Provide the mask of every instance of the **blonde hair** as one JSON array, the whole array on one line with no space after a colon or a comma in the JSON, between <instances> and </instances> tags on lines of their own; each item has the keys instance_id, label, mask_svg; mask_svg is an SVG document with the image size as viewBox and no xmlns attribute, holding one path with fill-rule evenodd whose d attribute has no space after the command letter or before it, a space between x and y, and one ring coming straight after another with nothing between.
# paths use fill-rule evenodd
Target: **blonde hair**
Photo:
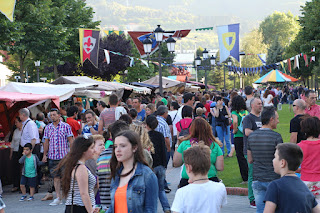
<instances>
[{"instance_id":1,"label":"blonde hair","mask_svg":"<svg viewBox=\"0 0 320 213\"><path fill-rule=\"evenodd\" d=\"M94 142L94 143L98 140L103 140L101 141L105 142L105 139L102 135L98 134L96 135L92 135L91 137L93 138Z\"/></svg>"},{"instance_id":2,"label":"blonde hair","mask_svg":"<svg viewBox=\"0 0 320 213\"><path fill-rule=\"evenodd\" d=\"M140 137L142 146L145 150L146 149L152 153L156 153L155 152L153 144L150 139L149 135L147 131L142 125L138 125L133 123L133 124L130 125L130 130L132 130L137 133Z\"/></svg>"}]
</instances>

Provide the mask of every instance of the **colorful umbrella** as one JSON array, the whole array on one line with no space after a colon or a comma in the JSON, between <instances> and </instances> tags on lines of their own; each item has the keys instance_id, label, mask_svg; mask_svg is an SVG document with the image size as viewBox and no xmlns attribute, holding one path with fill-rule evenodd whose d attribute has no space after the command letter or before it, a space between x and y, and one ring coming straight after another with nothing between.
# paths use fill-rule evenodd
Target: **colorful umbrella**
<instances>
[{"instance_id":1,"label":"colorful umbrella","mask_svg":"<svg viewBox=\"0 0 320 213\"><path fill-rule=\"evenodd\" d=\"M296 79L283 73L278 70L272 70L266 74L256 81L254 83L258 84L271 82L278 83L289 82L298 81L298 79Z\"/></svg>"}]
</instances>

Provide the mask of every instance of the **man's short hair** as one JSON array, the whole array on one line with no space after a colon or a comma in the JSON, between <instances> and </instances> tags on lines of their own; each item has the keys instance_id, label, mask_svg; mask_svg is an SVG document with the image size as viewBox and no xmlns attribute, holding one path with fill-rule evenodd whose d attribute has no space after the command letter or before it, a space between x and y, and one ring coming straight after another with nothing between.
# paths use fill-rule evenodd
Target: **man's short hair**
<instances>
[{"instance_id":1,"label":"man's short hair","mask_svg":"<svg viewBox=\"0 0 320 213\"><path fill-rule=\"evenodd\" d=\"M30 117L30 112L27 108L23 108L19 110L19 113L25 115L26 117Z\"/></svg>"},{"instance_id":2,"label":"man's short hair","mask_svg":"<svg viewBox=\"0 0 320 213\"><path fill-rule=\"evenodd\" d=\"M305 97L307 97L308 98L311 93L317 93L313 90L307 90L305 93Z\"/></svg>"},{"instance_id":3,"label":"man's short hair","mask_svg":"<svg viewBox=\"0 0 320 213\"><path fill-rule=\"evenodd\" d=\"M191 106L186 105L184 106L183 107L181 113L182 118L189 117L193 118L192 117L193 109Z\"/></svg>"},{"instance_id":4,"label":"man's short hair","mask_svg":"<svg viewBox=\"0 0 320 213\"><path fill-rule=\"evenodd\" d=\"M69 109L67 111L67 117L71 117L76 113L78 112L78 107L74 106L73 106L69 107Z\"/></svg>"},{"instance_id":5,"label":"man's short hair","mask_svg":"<svg viewBox=\"0 0 320 213\"><path fill-rule=\"evenodd\" d=\"M160 101L158 101L156 105L156 109L157 109L161 106L165 106L164 102Z\"/></svg>"},{"instance_id":6,"label":"man's short hair","mask_svg":"<svg viewBox=\"0 0 320 213\"><path fill-rule=\"evenodd\" d=\"M173 101L172 100L171 105L174 109L174 110L178 110L180 108L179 104L175 101Z\"/></svg>"},{"instance_id":7,"label":"man's short hair","mask_svg":"<svg viewBox=\"0 0 320 213\"><path fill-rule=\"evenodd\" d=\"M256 100L260 100L261 101L260 97L253 97L255 98L251 99L250 103L250 107L252 107L254 101Z\"/></svg>"},{"instance_id":8,"label":"man's short hair","mask_svg":"<svg viewBox=\"0 0 320 213\"><path fill-rule=\"evenodd\" d=\"M276 111L274 107L265 107L262 112L261 115L261 119L262 125L265 125L269 124L271 118L275 118L275 113Z\"/></svg>"},{"instance_id":9,"label":"man's short hair","mask_svg":"<svg viewBox=\"0 0 320 213\"><path fill-rule=\"evenodd\" d=\"M32 150L32 144L30 143L26 143L24 146L24 148L30 148L28 149Z\"/></svg>"},{"instance_id":10,"label":"man's short hair","mask_svg":"<svg viewBox=\"0 0 320 213\"><path fill-rule=\"evenodd\" d=\"M132 119L135 119L137 117L138 113L136 109L132 108L133 109L130 109L128 114L129 114Z\"/></svg>"},{"instance_id":11,"label":"man's short hair","mask_svg":"<svg viewBox=\"0 0 320 213\"><path fill-rule=\"evenodd\" d=\"M103 101L98 101L97 103L103 107L104 108L108 107L107 106L105 102Z\"/></svg>"},{"instance_id":12,"label":"man's short hair","mask_svg":"<svg viewBox=\"0 0 320 213\"><path fill-rule=\"evenodd\" d=\"M61 113L59 109L57 108L52 108L51 107L50 112L57 112L57 114L61 115Z\"/></svg>"},{"instance_id":13,"label":"man's short hair","mask_svg":"<svg viewBox=\"0 0 320 213\"><path fill-rule=\"evenodd\" d=\"M191 166L192 168L192 173L196 175L200 174L205 176L208 172L210 168L211 164L210 157L211 151L209 147L203 144L199 144L201 145L195 145L188 149L183 152L184 163Z\"/></svg>"},{"instance_id":14,"label":"man's short hair","mask_svg":"<svg viewBox=\"0 0 320 213\"><path fill-rule=\"evenodd\" d=\"M147 116L146 121L147 126L153 130L157 128L158 124L158 120L157 120L156 116L152 115L148 115L150 116Z\"/></svg>"},{"instance_id":15,"label":"man's short hair","mask_svg":"<svg viewBox=\"0 0 320 213\"><path fill-rule=\"evenodd\" d=\"M291 171L296 171L299 167L300 166L303 159L303 154L302 150L298 145L291 143L280 143L282 144L278 144L276 148L278 150L279 160L283 160L282 159L286 160L286 161L288 165L288 169Z\"/></svg>"},{"instance_id":16,"label":"man's short hair","mask_svg":"<svg viewBox=\"0 0 320 213\"><path fill-rule=\"evenodd\" d=\"M183 96L184 103L187 103L190 99L191 101L193 96L195 96L191 93L185 93Z\"/></svg>"},{"instance_id":17,"label":"man's short hair","mask_svg":"<svg viewBox=\"0 0 320 213\"><path fill-rule=\"evenodd\" d=\"M36 120L41 121L45 120L44 119L44 114L41 112L39 112L36 116Z\"/></svg>"},{"instance_id":18,"label":"man's short hair","mask_svg":"<svg viewBox=\"0 0 320 213\"><path fill-rule=\"evenodd\" d=\"M158 107L157 110L157 115L161 116L168 112L168 108L166 106L162 105Z\"/></svg>"},{"instance_id":19,"label":"man's short hair","mask_svg":"<svg viewBox=\"0 0 320 213\"><path fill-rule=\"evenodd\" d=\"M116 139L117 134L121 132L121 131L128 130L129 130L129 125L124 121L119 120L115 121L112 125L110 129L111 131L112 140L114 141L115 137Z\"/></svg>"},{"instance_id":20,"label":"man's short hair","mask_svg":"<svg viewBox=\"0 0 320 213\"><path fill-rule=\"evenodd\" d=\"M253 88L250 86L246 86L244 90L246 96L247 95L251 95L253 92Z\"/></svg>"},{"instance_id":21,"label":"man's short hair","mask_svg":"<svg viewBox=\"0 0 320 213\"><path fill-rule=\"evenodd\" d=\"M306 109L306 105L305 101L301 99L298 99L294 102L296 103L296 107L297 107L302 110L305 110Z\"/></svg>"},{"instance_id":22,"label":"man's short hair","mask_svg":"<svg viewBox=\"0 0 320 213\"><path fill-rule=\"evenodd\" d=\"M137 99L139 103L141 103L141 99L138 97L134 97L133 100L136 99Z\"/></svg>"},{"instance_id":23,"label":"man's short hair","mask_svg":"<svg viewBox=\"0 0 320 213\"><path fill-rule=\"evenodd\" d=\"M112 106L117 105L118 101L118 99L117 95L113 94L111 94L109 98L109 101L110 105L114 105Z\"/></svg>"}]
</instances>

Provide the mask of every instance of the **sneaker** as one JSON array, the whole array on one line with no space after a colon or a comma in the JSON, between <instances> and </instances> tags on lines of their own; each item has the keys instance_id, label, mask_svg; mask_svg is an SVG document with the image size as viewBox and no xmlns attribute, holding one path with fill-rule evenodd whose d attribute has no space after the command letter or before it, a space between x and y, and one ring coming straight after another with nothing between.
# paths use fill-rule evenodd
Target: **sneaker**
<instances>
[{"instance_id":1,"label":"sneaker","mask_svg":"<svg viewBox=\"0 0 320 213\"><path fill-rule=\"evenodd\" d=\"M27 195L23 195L23 197L22 195L19 201L22 202L26 200L27 199Z\"/></svg>"},{"instance_id":2,"label":"sneaker","mask_svg":"<svg viewBox=\"0 0 320 213\"><path fill-rule=\"evenodd\" d=\"M59 205L64 203L61 202L63 201L58 198L55 198L57 199L53 199L55 200L48 205L53 206Z\"/></svg>"},{"instance_id":3,"label":"sneaker","mask_svg":"<svg viewBox=\"0 0 320 213\"><path fill-rule=\"evenodd\" d=\"M53 195L51 193L47 193L45 196L45 197L42 198L41 201L52 200L53 200Z\"/></svg>"},{"instance_id":4,"label":"sneaker","mask_svg":"<svg viewBox=\"0 0 320 213\"><path fill-rule=\"evenodd\" d=\"M170 193L171 191L172 190L168 187L165 187L164 189L165 193Z\"/></svg>"},{"instance_id":5,"label":"sneaker","mask_svg":"<svg viewBox=\"0 0 320 213\"><path fill-rule=\"evenodd\" d=\"M31 196L26 200L29 201L33 201L35 199L33 198L35 197Z\"/></svg>"},{"instance_id":6,"label":"sneaker","mask_svg":"<svg viewBox=\"0 0 320 213\"><path fill-rule=\"evenodd\" d=\"M251 201L250 203L250 207L253 208L257 209L255 208L257 208L256 205L255 201Z\"/></svg>"}]
</instances>

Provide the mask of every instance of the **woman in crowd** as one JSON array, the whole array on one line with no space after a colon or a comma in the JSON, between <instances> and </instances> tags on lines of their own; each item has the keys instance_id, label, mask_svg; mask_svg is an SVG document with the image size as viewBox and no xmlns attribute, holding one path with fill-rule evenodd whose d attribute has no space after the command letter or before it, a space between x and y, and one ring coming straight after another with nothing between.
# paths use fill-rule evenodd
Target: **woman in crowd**
<instances>
[{"instance_id":1,"label":"woman in crowd","mask_svg":"<svg viewBox=\"0 0 320 213\"><path fill-rule=\"evenodd\" d=\"M146 114L147 116L153 114L154 114L154 113L156 110L155 104L150 103L150 105L149 103L146 107Z\"/></svg>"},{"instance_id":2,"label":"woman in crowd","mask_svg":"<svg viewBox=\"0 0 320 213\"><path fill-rule=\"evenodd\" d=\"M225 141L227 149L227 154L229 155L231 151L230 134L230 121L231 115L226 105L224 105L223 98L221 97L216 97L216 105L213 109L214 114L215 118L217 135L219 139L222 143L222 148L221 148L224 155L224 141Z\"/></svg>"},{"instance_id":3,"label":"woman in crowd","mask_svg":"<svg viewBox=\"0 0 320 213\"><path fill-rule=\"evenodd\" d=\"M192 122L192 118L193 108L191 106L185 105L182 109L182 119L180 121L176 123L177 133L177 137L179 140L179 137L188 135L190 132L189 132L189 128L190 128ZM183 134L180 134L181 133Z\"/></svg>"},{"instance_id":4,"label":"woman in crowd","mask_svg":"<svg viewBox=\"0 0 320 213\"><path fill-rule=\"evenodd\" d=\"M111 205L107 212L109 213L138 212L146 212L155 213L157 212L158 190L157 178L153 172L148 166L143 155L143 149L140 140L139 135L133 131L128 130L119 133L114 142L114 148L110 162L111 174L112 181L111 186L111 198L112 200Z\"/></svg>"},{"instance_id":5,"label":"woman in crowd","mask_svg":"<svg viewBox=\"0 0 320 213\"><path fill-rule=\"evenodd\" d=\"M320 120L316 117L309 117L309 116L304 119L300 122L301 128L301 132L305 133L307 139L301 141L298 145L303 151L303 160L301 166L301 180L307 185L310 190L315 196L318 203L320 202L320 157L319 159L320 153L320 141L319 137L320 133Z\"/></svg>"},{"instance_id":6,"label":"woman in crowd","mask_svg":"<svg viewBox=\"0 0 320 213\"><path fill-rule=\"evenodd\" d=\"M216 182L220 182L217 176L217 171L222 171L224 168L224 160L222 151L220 147L221 142L214 137L212 133L211 127L205 119L201 118L196 118L192 123L190 127L190 135L179 145L177 144L173 159L173 163L174 167L180 167L184 163L183 158L183 152L187 149L194 145L199 144L197 143L202 142L206 145L210 147L211 151L211 164L208 176L209 179ZM189 178L187 174L185 166L184 164L182 172L182 177L179 186L182 187L188 185L188 180Z\"/></svg>"},{"instance_id":7,"label":"woman in crowd","mask_svg":"<svg viewBox=\"0 0 320 213\"><path fill-rule=\"evenodd\" d=\"M231 111L232 116L233 130L234 138L234 142L236 153L238 163L240 170L241 175L243 182L244 183L248 181L248 168L247 161L244 156L243 151L243 132L242 125L241 125L243 118L249 113L246 109L246 104L244 100L241 96L235 96L232 100L231 107L232 113Z\"/></svg>"},{"instance_id":8,"label":"woman in crowd","mask_svg":"<svg viewBox=\"0 0 320 213\"><path fill-rule=\"evenodd\" d=\"M57 170L63 169L61 184L63 195L66 199L66 213L72 212L83 213L89 213L98 212L98 209L94 209L95 201L94 188L96 184L96 178L85 165L86 161L93 158L94 152L94 141L92 137L82 136L78 136L73 143L70 152L61 161L58 165Z\"/></svg>"},{"instance_id":9,"label":"woman in crowd","mask_svg":"<svg viewBox=\"0 0 320 213\"><path fill-rule=\"evenodd\" d=\"M86 136L98 134L98 129L99 123L96 119L96 114L91 110L86 110L84 114L85 119L87 123L86 124L83 128L82 135L88 135Z\"/></svg>"},{"instance_id":10,"label":"woman in crowd","mask_svg":"<svg viewBox=\"0 0 320 213\"><path fill-rule=\"evenodd\" d=\"M264 107L273 106L273 101L272 103L273 97L271 93L270 95L270 90L268 89L264 92L262 100L263 102Z\"/></svg>"},{"instance_id":11,"label":"woman in crowd","mask_svg":"<svg viewBox=\"0 0 320 213\"><path fill-rule=\"evenodd\" d=\"M15 119L15 128L12 135L9 139L11 142L11 147L10 158L12 161L12 171L13 183L13 187L11 191L14 192L19 190L20 182L20 167L19 160L21 156L19 156L19 148L21 139L21 135L22 127L23 127L22 122L19 117L18 115Z\"/></svg>"}]
</instances>

